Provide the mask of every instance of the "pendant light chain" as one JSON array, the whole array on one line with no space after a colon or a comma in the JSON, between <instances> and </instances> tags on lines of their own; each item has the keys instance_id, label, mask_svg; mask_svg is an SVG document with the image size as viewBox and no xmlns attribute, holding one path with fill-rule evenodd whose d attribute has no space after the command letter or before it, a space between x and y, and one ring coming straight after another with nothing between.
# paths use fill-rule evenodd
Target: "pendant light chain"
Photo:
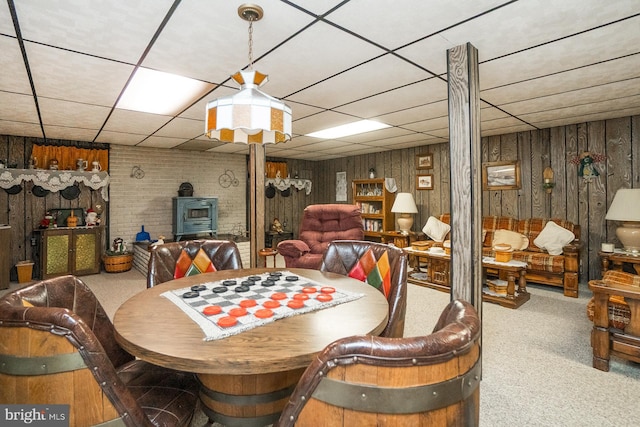
<instances>
[{"instance_id":1,"label":"pendant light chain","mask_svg":"<svg viewBox=\"0 0 640 427\"><path fill-rule=\"evenodd\" d=\"M249 37L249 49L248 53L249 65L249 70L253 70L253 52L252 48L253 40L252 38L253 34L253 20L252 18L249 22L249 27L248 31Z\"/></svg>"}]
</instances>

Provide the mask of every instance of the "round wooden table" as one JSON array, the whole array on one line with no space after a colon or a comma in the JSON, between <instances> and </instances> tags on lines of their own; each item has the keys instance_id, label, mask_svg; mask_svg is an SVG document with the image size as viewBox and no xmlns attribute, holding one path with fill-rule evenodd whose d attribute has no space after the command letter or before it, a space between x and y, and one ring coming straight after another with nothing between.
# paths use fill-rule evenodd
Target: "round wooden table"
<instances>
[{"instance_id":1,"label":"round wooden table","mask_svg":"<svg viewBox=\"0 0 640 427\"><path fill-rule=\"evenodd\" d=\"M381 292L367 284L345 276L305 269L285 269L296 275L336 288L364 294L362 298L328 308L275 321L224 339L204 342L204 334L198 325L168 299L159 295L164 292L207 282L230 279L284 269L259 268L255 269L227 270L187 277L167 282L143 291L126 301L115 313L114 320L116 339L123 348L139 358L158 365L198 374L203 386L201 395L208 418L229 426L257 426L271 424L275 421L302 373L313 357L331 342L344 337L362 334L378 335L386 325L388 317L388 302Z\"/></svg>"}]
</instances>

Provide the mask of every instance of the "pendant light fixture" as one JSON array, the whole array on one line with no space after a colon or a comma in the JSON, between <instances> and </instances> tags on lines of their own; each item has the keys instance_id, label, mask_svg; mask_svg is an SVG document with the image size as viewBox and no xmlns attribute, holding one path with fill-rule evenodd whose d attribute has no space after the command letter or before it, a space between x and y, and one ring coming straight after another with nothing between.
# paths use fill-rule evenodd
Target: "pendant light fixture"
<instances>
[{"instance_id":1,"label":"pendant light fixture","mask_svg":"<svg viewBox=\"0 0 640 427\"><path fill-rule=\"evenodd\" d=\"M292 117L291 108L281 101L257 89L268 81L268 76L253 70L253 23L261 19L264 13L260 6L252 4L243 4L238 9L238 14L244 20L249 22L249 65L247 71L239 71L232 76L233 80L240 85L240 91L231 96L223 97L207 103L206 114L205 134L210 138L220 140L221 142L266 144L284 142L291 139L292 127Z\"/></svg>"}]
</instances>

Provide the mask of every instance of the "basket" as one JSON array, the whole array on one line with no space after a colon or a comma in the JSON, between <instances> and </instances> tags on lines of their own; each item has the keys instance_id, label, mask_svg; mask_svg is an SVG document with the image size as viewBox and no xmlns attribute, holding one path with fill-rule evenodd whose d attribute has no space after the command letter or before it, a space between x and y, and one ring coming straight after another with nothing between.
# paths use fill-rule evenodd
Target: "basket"
<instances>
[{"instance_id":1,"label":"basket","mask_svg":"<svg viewBox=\"0 0 640 427\"><path fill-rule=\"evenodd\" d=\"M513 251L511 245L507 244L496 244L493 248L495 255L495 260L498 262L507 262L511 261L512 257L512 253Z\"/></svg>"},{"instance_id":2,"label":"basket","mask_svg":"<svg viewBox=\"0 0 640 427\"><path fill-rule=\"evenodd\" d=\"M124 254L122 255L104 255L103 260L105 271L111 273L116 273L129 271L132 268L133 254Z\"/></svg>"}]
</instances>

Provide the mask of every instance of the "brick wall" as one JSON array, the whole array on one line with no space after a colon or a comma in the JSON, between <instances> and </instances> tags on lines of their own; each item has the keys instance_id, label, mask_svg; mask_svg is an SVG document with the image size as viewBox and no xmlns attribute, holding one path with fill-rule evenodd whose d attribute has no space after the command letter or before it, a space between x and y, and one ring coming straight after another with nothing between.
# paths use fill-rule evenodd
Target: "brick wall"
<instances>
[{"instance_id":1,"label":"brick wall","mask_svg":"<svg viewBox=\"0 0 640 427\"><path fill-rule=\"evenodd\" d=\"M231 233L238 224L246 231L246 179L247 171L245 155L212 153L112 145L110 152L110 227L108 241L112 241L116 236L132 243L143 224L154 240L160 235L173 239L172 226L172 197L178 196L177 192L181 183L190 182L194 189L193 196L217 196L219 205L218 220L218 233ZM219 184L219 177L226 172L237 179L237 186L231 185L226 189ZM135 165L144 171L144 177L140 179L131 176Z\"/></svg>"}]
</instances>

